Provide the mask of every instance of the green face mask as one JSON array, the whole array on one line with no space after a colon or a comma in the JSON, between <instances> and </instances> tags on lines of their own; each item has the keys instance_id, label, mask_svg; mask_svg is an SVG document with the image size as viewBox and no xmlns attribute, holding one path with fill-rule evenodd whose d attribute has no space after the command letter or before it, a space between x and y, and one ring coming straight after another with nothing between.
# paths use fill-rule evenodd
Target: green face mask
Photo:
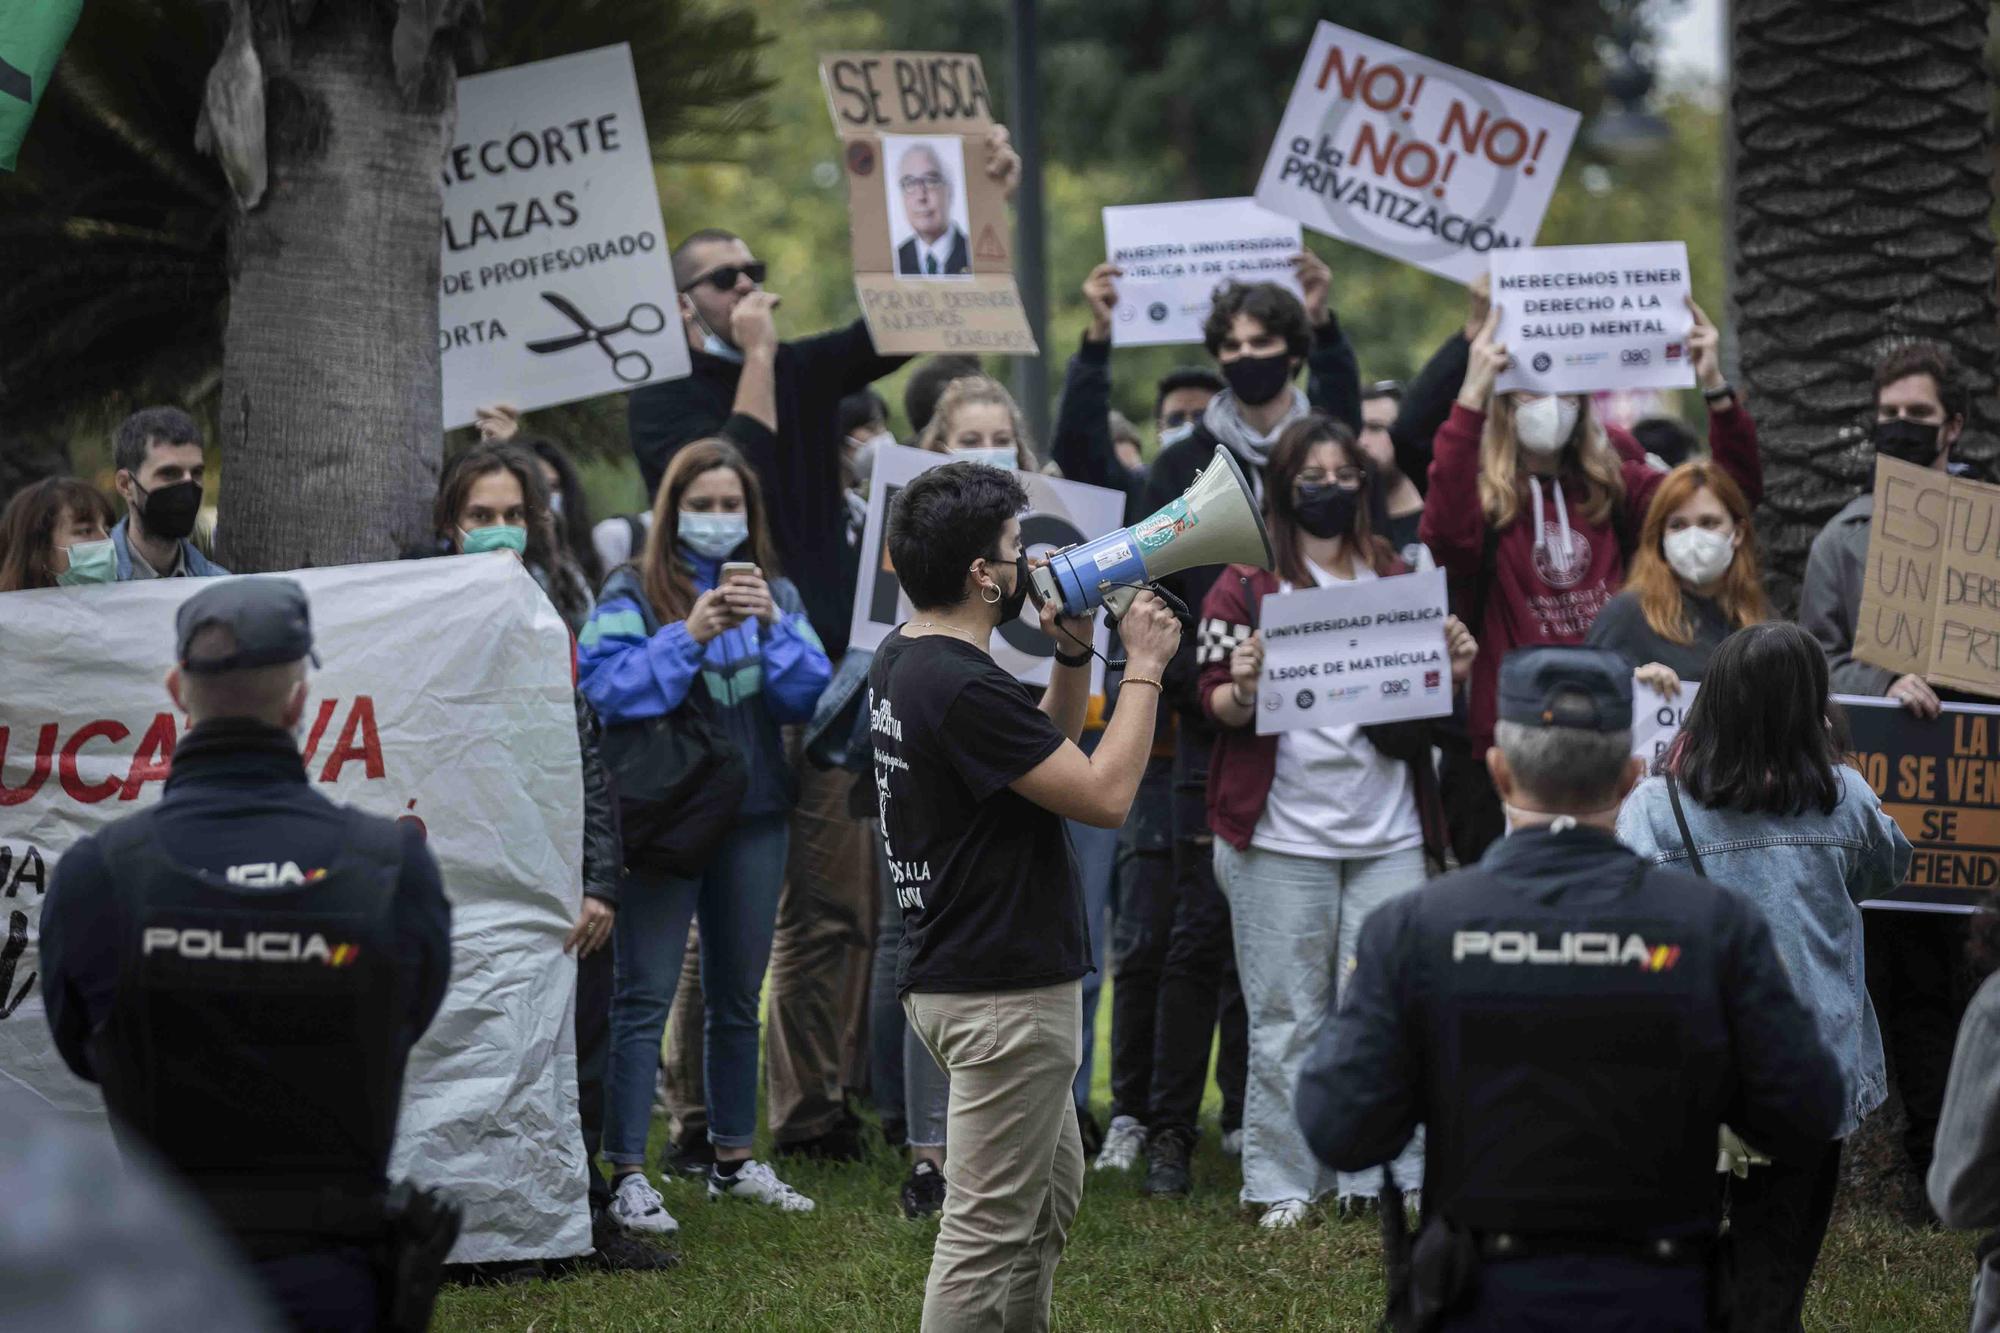
<instances>
[{"instance_id":1,"label":"green face mask","mask_svg":"<svg viewBox=\"0 0 2000 1333\"><path fill-rule=\"evenodd\" d=\"M69 568L55 577L59 586L73 586L110 583L116 580L116 554L114 542L108 539L76 543L67 548Z\"/></svg>"},{"instance_id":2,"label":"green face mask","mask_svg":"<svg viewBox=\"0 0 2000 1333\"><path fill-rule=\"evenodd\" d=\"M527 540L527 531L525 527L505 525L494 525L468 530L461 529L463 552L469 554L483 553L498 550L508 550L518 554L524 554Z\"/></svg>"}]
</instances>

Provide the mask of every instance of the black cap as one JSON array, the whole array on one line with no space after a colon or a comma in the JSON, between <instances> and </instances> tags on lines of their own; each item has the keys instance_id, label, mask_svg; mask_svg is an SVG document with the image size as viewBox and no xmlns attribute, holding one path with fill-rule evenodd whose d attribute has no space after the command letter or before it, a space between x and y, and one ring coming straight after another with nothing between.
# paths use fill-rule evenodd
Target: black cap
<instances>
[{"instance_id":1,"label":"black cap","mask_svg":"<svg viewBox=\"0 0 2000 1333\"><path fill-rule=\"evenodd\" d=\"M1519 650L1509 654L1501 665L1498 686L1498 720L1534 727L1566 727L1608 733L1631 730L1633 714L1632 668L1621 655L1609 651L1579 647L1551 646Z\"/></svg>"},{"instance_id":2,"label":"black cap","mask_svg":"<svg viewBox=\"0 0 2000 1333\"><path fill-rule=\"evenodd\" d=\"M309 657L315 667L321 665L313 647L308 601L302 587L293 579L278 577L234 577L215 580L181 604L177 614L177 659L184 670L200 675L290 663ZM218 625L229 630L235 641L235 650L223 656L189 657L190 642L199 630Z\"/></svg>"}]
</instances>

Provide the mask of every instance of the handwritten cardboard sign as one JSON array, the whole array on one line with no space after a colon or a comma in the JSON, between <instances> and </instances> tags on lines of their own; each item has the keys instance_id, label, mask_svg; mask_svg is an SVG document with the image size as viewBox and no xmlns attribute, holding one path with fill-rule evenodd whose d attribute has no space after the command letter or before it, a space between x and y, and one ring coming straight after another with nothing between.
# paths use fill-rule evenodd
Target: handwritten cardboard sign
<instances>
[{"instance_id":1,"label":"handwritten cardboard sign","mask_svg":"<svg viewBox=\"0 0 2000 1333\"><path fill-rule=\"evenodd\" d=\"M977 56L945 53L867 52L823 54L819 70L834 123L842 139L842 160L849 184L852 259L858 297L876 349L891 354L938 352L1037 354L1012 271L1013 254L1004 190L985 172L985 135L994 123L990 92Z\"/></svg>"},{"instance_id":2,"label":"handwritten cardboard sign","mask_svg":"<svg viewBox=\"0 0 2000 1333\"><path fill-rule=\"evenodd\" d=\"M1918 674L1939 685L2000 698L2000 488L1887 458L1878 458L1871 533L1853 652L1857 659L1900 674Z\"/></svg>"},{"instance_id":3,"label":"handwritten cardboard sign","mask_svg":"<svg viewBox=\"0 0 2000 1333\"><path fill-rule=\"evenodd\" d=\"M504 402L529 411L689 375L690 364L630 49L621 44L461 78L455 136L440 170L444 201L439 298L439 334L444 428L468 425L481 404Z\"/></svg>"},{"instance_id":4,"label":"handwritten cardboard sign","mask_svg":"<svg viewBox=\"0 0 2000 1333\"><path fill-rule=\"evenodd\" d=\"M1890 699L1834 696L1846 708L1853 744L1847 761L1864 776L1916 850L1905 884L1886 898L1863 903L1867 907L1966 912L1993 900L2000 887L2000 707L1946 703L1942 717L1932 720L1918 719Z\"/></svg>"},{"instance_id":5,"label":"handwritten cardboard sign","mask_svg":"<svg viewBox=\"0 0 2000 1333\"><path fill-rule=\"evenodd\" d=\"M1247 197L1192 202L1106 207L1102 210L1108 260L1122 269L1111 339L1115 347L1201 342L1215 287L1226 281L1275 282L1303 298L1293 261L1303 248L1298 222L1269 213Z\"/></svg>"},{"instance_id":6,"label":"handwritten cardboard sign","mask_svg":"<svg viewBox=\"0 0 2000 1333\"><path fill-rule=\"evenodd\" d=\"M1502 312L1498 334L1511 356L1511 365L1499 375L1495 388L1543 393L1581 393L1649 388L1686 388L1695 384L1690 351L1689 268L1685 243L1677 241L1496 250L1491 255L1493 304Z\"/></svg>"},{"instance_id":7,"label":"handwritten cardboard sign","mask_svg":"<svg viewBox=\"0 0 2000 1333\"><path fill-rule=\"evenodd\" d=\"M1578 112L1322 20L1316 30L1256 190L1257 203L1330 235L1467 284L1488 268L1487 256L1494 248L1532 245L1580 122Z\"/></svg>"}]
</instances>

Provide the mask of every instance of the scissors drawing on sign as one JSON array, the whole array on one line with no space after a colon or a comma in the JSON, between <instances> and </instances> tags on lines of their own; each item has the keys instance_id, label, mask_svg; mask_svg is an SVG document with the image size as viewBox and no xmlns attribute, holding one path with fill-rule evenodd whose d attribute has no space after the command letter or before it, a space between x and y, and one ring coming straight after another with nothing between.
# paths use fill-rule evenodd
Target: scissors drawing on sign
<instances>
[{"instance_id":1,"label":"scissors drawing on sign","mask_svg":"<svg viewBox=\"0 0 2000 1333\"><path fill-rule=\"evenodd\" d=\"M594 343L611 359L613 374L626 383L638 383L649 379L653 372L651 360L640 351L619 352L609 342L610 335L626 332L655 335L665 327L665 317L658 306L642 302L632 306L623 322L608 326L600 326L587 319L573 303L561 295L544 291L540 297L576 325L580 333L527 343L527 350L539 354L549 354L568 350L586 343Z\"/></svg>"}]
</instances>

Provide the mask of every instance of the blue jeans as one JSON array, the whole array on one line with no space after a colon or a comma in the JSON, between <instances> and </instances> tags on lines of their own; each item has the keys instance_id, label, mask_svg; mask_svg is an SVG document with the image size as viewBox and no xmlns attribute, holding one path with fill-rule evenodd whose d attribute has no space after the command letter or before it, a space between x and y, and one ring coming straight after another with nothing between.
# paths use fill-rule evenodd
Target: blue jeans
<instances>
[{"instance_id":1,"label":"blue jeans","mask_svg":"<svg viewBox=\"0 0 2000 1333\"><path fill-rule=\"evenodd\" d=\"M1073 1083L1073 1097L1080 1109L1087 1107L1092 1083L1096 1017L1104 976L1104 943L1109 926L1117 869L1119 829L1103 829L1068 821L1069 834L1082 890L1093 970L1082 979L1083 1026L1082 1031L1081 1062Z\"/></svg>"},{"instance_id":2,"label":"blue jeans","mask_svg":"<svg viewBox=\"0 0 2000 1333\"><path fill-rule=\"evenodd\" d=\"M878 827L871 824L870 833L878 860L878 883L882 885L870 997L871 1080L876 1108L886 1118L904 1119L911 1148L939 1148L945 1146L949 1087L947 1076L910 1026L897 991L896 975L903 930L902 910L897 904L886 865L886 850Z\"/></svg>"},{"instance_id":3,"label":"blue jeans","mask_svg":"<svg viewBox=\"0 0 2000 1333\"><path fill-rule=\"evenodd\" d=\"M679 977L691 919L698 917L705 1020L704 1066L710 1141L720 1148L750 1148L757 1118L760 995L771 948L787 853L788 815L776 814L748 819L731 828L701 876L688 879L628 872L622 882L614 933L616 978L611 1011L611 1046L606 1083L604 1157L615 1165L643 1165L664 1029Z\"/></svg>"}]
</instances>

